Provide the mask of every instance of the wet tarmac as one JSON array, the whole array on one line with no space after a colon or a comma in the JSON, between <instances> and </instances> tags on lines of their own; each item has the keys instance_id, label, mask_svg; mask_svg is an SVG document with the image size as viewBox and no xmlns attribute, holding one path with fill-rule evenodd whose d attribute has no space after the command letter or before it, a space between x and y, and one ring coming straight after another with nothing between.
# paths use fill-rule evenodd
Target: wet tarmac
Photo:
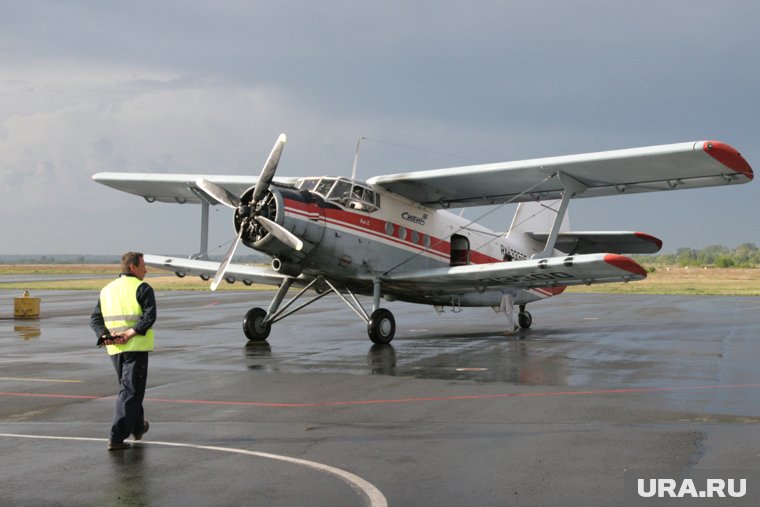
<instances>
[{"instance_id":1,"label":"wet tarmac","mask_svg":"<svg viewBox=\"0 0 760 507\"><path fill-rule=\"evenodd\" d=\"M43 310L40 320L11 320L15 291L0 291L0 505L441 505L622 505L640 502L631 478L660 477L665 471L685 477L707 474L748 479L745 497L712 499L715 505L759 505L760 496L760 298L590 295L569 294L531 305L533 329L505 334L506 318L486 308L437 316L431 308L399 303L385 304L396 316L397 334L391 346L371 345L364 326L337 298L327 297L274 326L267 343L246 343L240 325L249 307L268 305L272 292L160 292L156 350L151 357L145 408L151 431L129 451L107 452L106 441L116 386L115 374L87 325L97 296L95 292L38 291Z\"/></svg>"}]
</instances>

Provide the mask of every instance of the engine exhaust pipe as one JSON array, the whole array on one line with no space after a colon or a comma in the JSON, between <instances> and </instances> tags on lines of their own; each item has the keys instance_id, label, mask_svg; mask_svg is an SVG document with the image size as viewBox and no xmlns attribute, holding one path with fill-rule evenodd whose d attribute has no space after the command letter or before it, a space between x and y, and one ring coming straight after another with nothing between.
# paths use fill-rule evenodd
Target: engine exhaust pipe
<instances>
[{"instance_id":1,"label":"engine exhaust pipe","mask_svg":"<svg viewBox=\"0 0 760 507\"><path fill-rule=\"evenodd\" d=\"M284 262L278 258L274 258L271 265L274 270L278 273L287 276L294 277L298 277L301 273L302 269L301 265L292 263L288 263Z\"/></svg>"}]
</instances>

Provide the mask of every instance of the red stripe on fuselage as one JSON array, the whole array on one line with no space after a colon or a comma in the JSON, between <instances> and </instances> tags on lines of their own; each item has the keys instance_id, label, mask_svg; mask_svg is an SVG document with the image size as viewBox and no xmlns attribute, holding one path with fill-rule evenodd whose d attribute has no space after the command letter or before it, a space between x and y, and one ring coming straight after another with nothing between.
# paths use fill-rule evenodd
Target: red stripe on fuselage
<instances>
[{"instance_id":1,"label":"red stripe on fuselage","mask_svg":"<svg viewBox=\"0 0 760 507\"><path fill-rule=\"evenodd\" d=\"M393 226L393 235L387 234L385 227L389 221L374 218L366 215L337 208L322 208L323 216L314 210L314 206L297 200L285 199L286 212L301 217L312 220L320 220L329 225L339 226L363 235L372 239L377 239L394 243L434 257L445 264L449 264L451 252L450 242L430 235L402 224L390 222ZM502 260L470 248L469 259L472 264L481 264L502 262ZM556 287L544 287L530 289L546 297L562 293L566 289L565 285ZM406 240L398 237L399 227L404 227L407 231ZM424 247L424 238L426 234L430 239L430 247ZM412 231L416 231L418 235L418 242L412 242Z\"/></svg>"},{"instance_id":2,"label":"red stripe on fuselage","mask_svg":"<svg viewBox=\"0 0 760 507\"><path fill-rule=\"evenodd\" d=\"M385 230L386 225L389 221L378 219L372 217L338 208L330 208L324 207L322 211L326 223L343 227L376 238L381 239L412 248L417 251L429 253L448 262L450 258L450 242L402 224L390 222L393 226L393 235L388 235ZM310 219L316 219L317 215L308 204L297 200L285 199L286 211L293 214ZM470 261L474 264L500 262L500 260L471 248L470 253ZM398 235L401 226L407 230L406 239L401 239ZM430 247L424 247L424 235L430 236ZM413 231L417 231L418 239L417 243L412 241Z\"/></svg>"}]
</instances>

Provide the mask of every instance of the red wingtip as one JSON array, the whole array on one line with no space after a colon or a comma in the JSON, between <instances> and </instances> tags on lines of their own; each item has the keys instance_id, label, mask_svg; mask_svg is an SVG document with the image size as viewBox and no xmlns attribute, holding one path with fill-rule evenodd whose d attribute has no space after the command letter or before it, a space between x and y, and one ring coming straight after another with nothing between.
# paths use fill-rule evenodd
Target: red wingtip
<instances>
[{"instance_id":1,"label":"red wingtip","mask_svg":"<svg viewBox=\"0 0 760 507\"><path fill-rule=\"evenodd\" d=\"M604 257L605 262L619 269L627 271L636 275L646 277L646 270L632 259L628 257L616 254L609 254Z\"/></svg>"},{"instance_id":2,"label":"red wingtip","mask_svg":"<svg viewBox=\"0 0 760 507\"><path fill-rule=\"evenodd\" d=\"M703 145L703 150L719 162L734 171L744 174L749 180L753 180L753 171L751 167L736 149L729 145L721 142L713 141L706 141Z\"/></svg>"},{"instance_id":3,"label":"red wingtip","mask_svg":"<svg viewBox=\"0 0 760 507\"><path fill-rule=\"evenodd\" d=\"M635 235L637 238L653 243L657 246L657 251L659 251L662 247L662 240L660 240L660 239L645 233L637 232L636 231Z\"/></svg>"}]
</instances>

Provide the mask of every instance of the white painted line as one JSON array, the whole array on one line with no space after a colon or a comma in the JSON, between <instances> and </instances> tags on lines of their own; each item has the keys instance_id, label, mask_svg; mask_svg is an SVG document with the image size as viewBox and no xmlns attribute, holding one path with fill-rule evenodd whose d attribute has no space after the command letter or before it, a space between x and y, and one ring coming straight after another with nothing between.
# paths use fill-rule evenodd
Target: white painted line
<instances>
[{"instance_id":1,"label":"white painted line","mask_svg":"<svg viewBox=\"0 0 760 507\"><path fill-rule=\"evenodd\" d=\"M372 484L356 475L341 469L320 463L286 456L241 449L170 442L141 440L138 445L146 444L188 448L239 454L276 460L303 466L334 475L348 483L352 487L362 493L368 501L371 507L387 507L387 501L383 494ZM55 440L99 442L107 442L107 439L99 438L74 437L0 433L0 437Z\"/></svg>"},{"instance_id":2,"label":"white painted line","mask_svg":"<svg viewBox=\"0 0 760 507\"><path fill-rule=\"evenodd\" d=\"M0 381L19 381L42 382L47 382L70 383L82 383L82 380L75 380L53 379L27 378L7 377L0 377Z\"/></svg>"}]
</instances>

